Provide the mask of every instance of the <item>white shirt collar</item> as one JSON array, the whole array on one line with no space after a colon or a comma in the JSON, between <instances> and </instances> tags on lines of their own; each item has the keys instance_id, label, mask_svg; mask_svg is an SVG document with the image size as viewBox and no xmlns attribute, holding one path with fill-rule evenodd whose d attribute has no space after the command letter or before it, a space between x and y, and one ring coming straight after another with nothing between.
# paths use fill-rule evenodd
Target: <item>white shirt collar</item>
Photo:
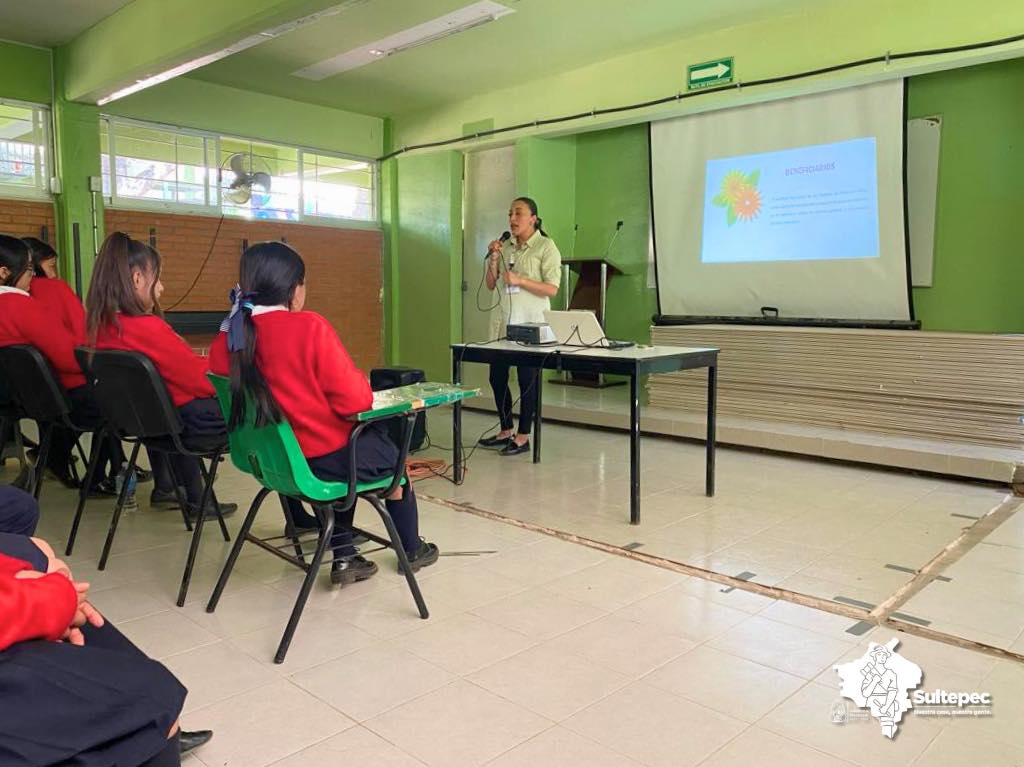
<instances>
[{"instance_id":1,"label":"white shirt collar","mask_svg":"<svg viewBox=\"0 0 1024 767\"><path fill-rule=\"evenodd\" d=\"M254 316L257 316L262 314L279 311L288 311L287 307L283 305L266 306L262 305L255 305L250 313Z\"/></svg>"},{"instance_id":2,"label":"white shirt collar","mask_svg":"<svg viewBox=\"0 0 1024 767\"><path fill-rule=\"evenodd\" d=\"M26 296L31 296L28 292L18 288L11 286L0 286L0 294L7 293L14 293Z\"/></svg>"}]
</instances>

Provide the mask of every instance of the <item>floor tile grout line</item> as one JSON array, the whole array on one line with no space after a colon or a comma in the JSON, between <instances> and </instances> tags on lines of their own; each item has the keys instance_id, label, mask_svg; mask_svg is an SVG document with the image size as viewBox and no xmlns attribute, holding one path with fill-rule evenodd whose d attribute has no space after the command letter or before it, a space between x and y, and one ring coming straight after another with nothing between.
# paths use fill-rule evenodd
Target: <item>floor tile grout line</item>
<instances>
[{"instance_id":1,"label":"floor tile grout line","mask_svg":"<svg viewBox=\"0 0 1024 767\"><path fill-rule=\"evenodd\" d=\"M877 618L865 610L845 606L827 599L807 595L781 588L764 586L755 582L745 581L706 569L641 552L627 550L622 547L514 518L465 503L423 494L424 500L462 512L529 530L567 542L583 546L628 559L725 585L774 599L785 601L829 613L892 628L899 631L1000 658L1024 663L1024 654L981 642L967 639L889 617Z\"/></svg>"}]
</instances>

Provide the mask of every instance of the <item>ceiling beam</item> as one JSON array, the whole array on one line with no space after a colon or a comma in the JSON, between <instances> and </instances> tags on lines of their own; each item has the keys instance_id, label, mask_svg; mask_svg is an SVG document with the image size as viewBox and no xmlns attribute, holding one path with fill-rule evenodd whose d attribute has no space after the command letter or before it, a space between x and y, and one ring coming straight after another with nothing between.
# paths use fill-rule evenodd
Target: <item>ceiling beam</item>
<instances>
[{"instance_id":1,"label":"ceiling beam","mask_svg":"<svg viewBox=\"0 0 1024 767\"><path fill-rule=\"evenodd\" d=\"M68 100L95 104L124 94L125 89L146 87L157 84L161 78L170 79L232 52L239 47L250 46L289 30L290 25L314 22L317 14L338 12L370 0L173 0L135 0L61 47L58 54L65 72L63 97Z\"/></svg>"}]
</instances>

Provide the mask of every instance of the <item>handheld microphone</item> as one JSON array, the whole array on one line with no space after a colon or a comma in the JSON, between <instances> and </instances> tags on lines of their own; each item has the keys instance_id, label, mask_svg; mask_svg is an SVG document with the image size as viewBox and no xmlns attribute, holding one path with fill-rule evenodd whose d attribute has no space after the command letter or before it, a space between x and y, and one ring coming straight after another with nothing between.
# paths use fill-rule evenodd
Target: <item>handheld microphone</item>
<instances>
[{"instance_id":1,"label":"handheld microphone","mask_svg":"<svg viewBox=\"0 0 1024 767\"><path fill-rule=\"evenodd\" d=\"M499 239L499 242L503 243L507 241L511 238L511 234L508 230L504 231ZM484 257L486 260L490 255L490 251L488 250Z\"/></svg>"}]
</instances>

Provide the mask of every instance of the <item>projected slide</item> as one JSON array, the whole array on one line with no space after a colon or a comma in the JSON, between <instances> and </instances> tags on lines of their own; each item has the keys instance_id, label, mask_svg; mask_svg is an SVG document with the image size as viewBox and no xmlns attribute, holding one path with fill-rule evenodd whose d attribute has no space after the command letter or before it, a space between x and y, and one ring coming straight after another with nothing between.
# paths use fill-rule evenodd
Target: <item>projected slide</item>
<instances>
[{"instance_id":1,"label":"projected slide","mask_svg":"<svg viewBox=\"0 0 1024 767\"><path fill-rule=\"evenodd\" d=\"M701 261L705 263L765 262L878 258L880 254L876 144L873 137L751 155L709 160L706 164Z\"/></svg>"}]
</instances>

